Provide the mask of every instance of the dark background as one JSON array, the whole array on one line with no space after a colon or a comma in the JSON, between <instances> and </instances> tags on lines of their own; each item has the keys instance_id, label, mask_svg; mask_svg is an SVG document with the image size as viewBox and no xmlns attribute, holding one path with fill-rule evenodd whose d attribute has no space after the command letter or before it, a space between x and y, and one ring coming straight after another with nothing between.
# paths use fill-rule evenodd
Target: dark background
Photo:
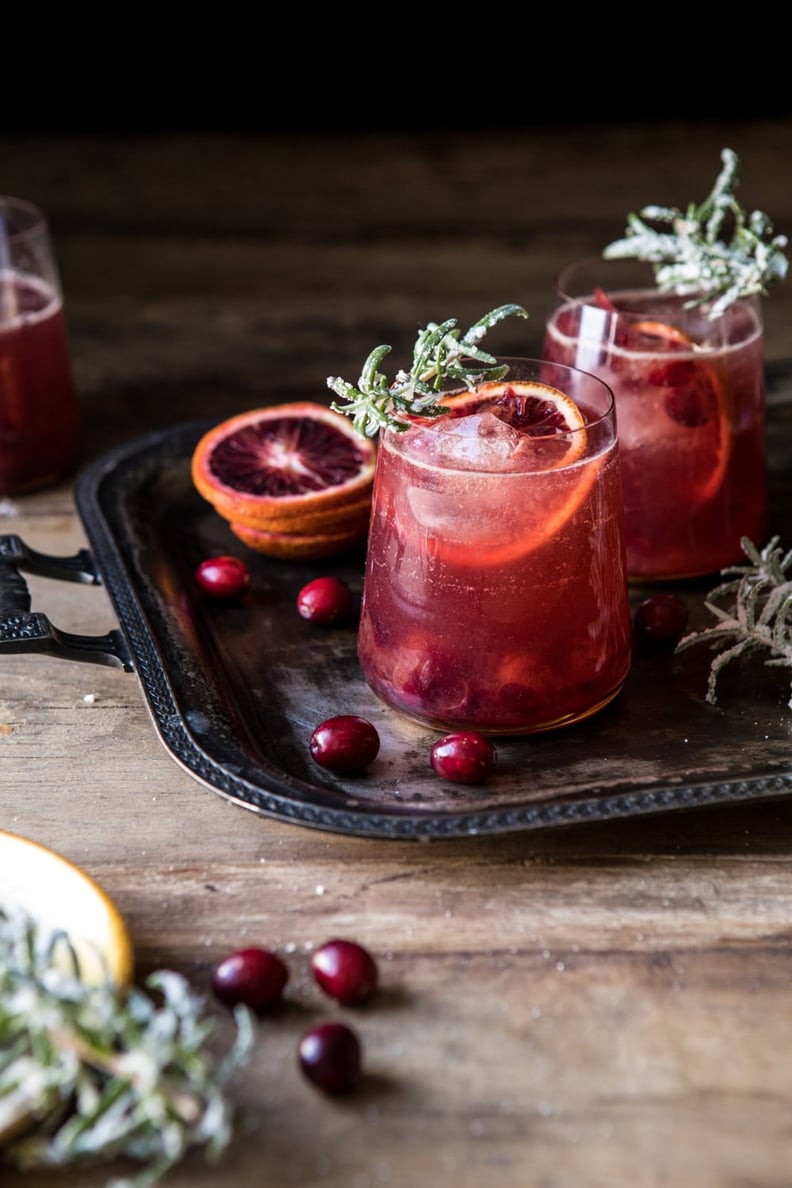
<instances>
[{"instance_id":1,"label":"dark background","mask_svg":"<svg viewBox=\"0 0 792 1188\"><path fill-rule=\"evenodd\" d=\"M592 9L569 2L564 6L532 5L505 11L380 5L371 9L224 6L185 11L179 24L169 8L137 6L105 26L99 12L81 27L72 10L42 19L40 44L31 34L31 15L4 23L3 105L0 109L0 134L97 133L317 133L506 128L645 121L737 121L788 117L792 108L786 61L792 26L791 10L757 2L732 14L686 7Z\"/></svg>"}]
</instances>

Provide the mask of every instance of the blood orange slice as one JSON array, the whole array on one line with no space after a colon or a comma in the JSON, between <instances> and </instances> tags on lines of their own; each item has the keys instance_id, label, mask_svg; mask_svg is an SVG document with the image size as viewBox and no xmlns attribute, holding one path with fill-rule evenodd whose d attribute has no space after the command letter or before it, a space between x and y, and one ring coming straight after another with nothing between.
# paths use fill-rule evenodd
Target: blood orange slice
<instances>
[{"instance_id":1,"label":"blood orange slice","mask_svg":"<svg viewBox=\"0 0 792 1188\"><path fill-rule=\"evenodd\" d=\"M270 532L272 523L288 524L297 532L318 516L327 530L337 511L341 516L371 497L377 448L372 440L359 435L347 417L315 402L297 402L255 409L235 416L210 429L199 441L192 455L191 472L195 488L225 519Z\"/></svg>"},{"instance_id":2,"label":"blood orange slice","mask_svg":"<svg viewBox=\"0 0 792 1188\"><path fill-rule=\"evenodd\" d=\"M646 375L653 389L665 389L662 404L663 412L672 424L662 431L658 429L658 437L667 438L670 431L675 435L678 448L689 460L689 471L697 476L692 496L698 501L708 500L721 489L731 454L732 422L729 393L714 367L703 359L691 357L695 344L683 331L667 323L645 320L632 325L627 345L630 350L660 356L649 365Z\"/></svg>"},{"instance_id":3,"label":"blood orange slice","mask_svg":"<svg viewBox=\"0 0 792 1188\"><path fill-rule=\"evenodd\" d=\"M424 532L432 538L435 557L459 568L493 567L517 562L560 533L586 500L600 471L601 457L585 459L589 435L584 411L573 399L554 387L538 381L491 381L474 389L442 397L440 402L450 410L440 422L489 412L506 423L519 435L513 447L514 457L528 461L497 473L471 474L469 489L475 492L475 515L470 514L471 502L449 500L447 492L437 491L430 476L420 477L420 462L415 459L419 474L409 493L410 509ZM512 483L514 488L513 515L504 515L504 486ZM423 418L422 426L432 422Z\"/></svg>"},{"instance_id":4,"label":"blood orange slice","mask_svg":"<svg viewBox=\"0 0 792 1188\"><path fill-rule=\"evenodd\" d=\"M300 561L325 558L350 549L364 540L367 532L367 524L342 528L337 531L308 534L284 531L279 532L262 530L231 522L230 527L235 536L252 550L279 559Z\"/></svg>"},{"instance_id":5,"label":"blood orange slice","mask_svg":"<svg viewBox=\"0 0 792 1188\"><path fill-rule=\"evenodd\" d=\"M437 402L449 408L448 417L455 418L489 412L528 439L555 439L551 465L569 465L582 455L586 447L585 417L576 402L558 389L539 381L489 381L475 389L444 396Z\"/></svg>"},{"instance_id":6,"label":"blood orange slice","mask_svg":"<svg viewBox=\"0 0 792 1188\"><path fill-rule=\"evenodd\" d=\"M317 535L331 531L336 532L368 523L371 509L371 489L363 497L348 503L337 504L314 511L305 511L297 515L290 511L282 515L277 510L264 518L258 511L252 518L241 514L233 521L249 528L257 528L271 532L298 532L302 534Z\"/></svg>"}]
</instances>

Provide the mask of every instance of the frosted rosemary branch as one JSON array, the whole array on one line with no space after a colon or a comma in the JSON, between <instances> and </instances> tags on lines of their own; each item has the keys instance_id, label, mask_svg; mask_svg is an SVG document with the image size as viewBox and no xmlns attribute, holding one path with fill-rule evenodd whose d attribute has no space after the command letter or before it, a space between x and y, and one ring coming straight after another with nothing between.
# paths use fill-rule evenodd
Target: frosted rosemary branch
<instances>
[{"instance_id":1,"label":"frosted rosemary branch","mask_svg":"<svg viewBox=\"0 0 792 1188\"><path fill-rule=\"evenodd\" d=\"M657 286L663 292L684 295L693 294L690 306L713 302L708 316L717 317L738 298L758 294L765 295L787 275L788 261L784 251L789 239L784 235L773 235L773 226L767 214L757 210L747 214L734 194L739 180L740 161L732 149L724 148L721 153L722 167L711 193L700 205L690 204L684 213L678 209L655 205L645 207L639 215L630 213L625 237L608 245L603 252L605 259L636 258L653 264ZM664 232L653 229L645 220L670 226L672 231Z\"/></svg>"},{"instance_id":2,"label":"frosted rosemary branch","mask_svg":"<svg viewBox=\"0 0 792 1188\"><path fill-rule=\"evenodd\" d=\"M730 661L745 653L758 650L769 651L770 655L764 662L766 666L792 666L792 577L787 575L792 563L792 551L783 554L777 535L760 551L749 539L743 537L742 548L751 564L723 569L722 576L735 575L712 591L704 604L717 620L716 625L683 637L676 646L677 653L695 644L706 642L721 650L712 661L707 692L707 701L714 705L717 701L716 688L719 674ZM729 599L728 607L719 606L719 600ZM788 703L792 707L792 695Z\"/></svg>"},{"instance_id":3,"label":"frosted rosemary branch","mask_svg":"<svg viewBox=\"0 0 792 1188\"><path fill-rule=\"evenodd\" d=\"M352 417L354 426L363 435L373 437L383 428L389 426L402 430L409 428L409 416L439 416L448 410L436 403L438 394L451 383L473 386L485 381L501 379L509 367L497 364L497 359L479 346L487 331L508 316L528 317L527 312L519 305L509 304L490 311L462 335L455 319L429 324L417 336L411 370L398 370L392 383L378 368L392 347L379 345L368 356L356 386L339 377L328 377L327 385L344 402L333 401L331 408Z\"/></svg>"},{"instance_id":4,"label":"frosted rosemary branch","mask_svg":"<svg viewBox=\"0 0 792 1188\"><path fill-rule=\"evenodd\" d=\"M222 1087L249 1052L253 1038L252 1018L244 1008L236 1010L236 1039L223 1060L212 1056L207 1045L213 1026L182 976L172 971L156 971L144 983L151 994L134 987L124 992L108 981L94 986L81 982L76 954L71 970L52 963L54 945L64 946L64 934L43 937L29 918L0 911L0 1159L22 1170L85 1165L102 1159L127 1158L143 1166L133 1177L112 1179L107 1188L144 1188L155 1183L193 1147L204 1147L207 1158L216 1159L231 1140L232 1115Z\"/></svg>"}]
</instances>

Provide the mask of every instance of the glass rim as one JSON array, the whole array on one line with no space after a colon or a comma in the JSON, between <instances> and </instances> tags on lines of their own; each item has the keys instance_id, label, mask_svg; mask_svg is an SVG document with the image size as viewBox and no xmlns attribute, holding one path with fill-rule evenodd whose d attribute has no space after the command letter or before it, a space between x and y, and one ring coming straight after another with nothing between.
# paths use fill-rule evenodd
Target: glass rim
<instances>
[{"instance_id":1,"label":"glass rim","mask_svg":"<svg viewBox=\"0 0 792 1188\"><path fill-rule=\"evenodd\" d=\"M565 430L560 434L566 437L594 428L610 417L615 412L616 404L615 392L609 383L598 374L577 366L537 357L506 355L495 356L497 362L502 363L528 364L540 370L554 369L567 375L580 377L581 381L603 393L605 397L605 406L602 411L592 410L588 406L585 411L592 414L585 420L584 425ZM569 395L557 384L548 384L561 390L563 395ZM509 382L508 372L501 382ZM536 379L540 383L549 381ZM569 399L575 400L573 396Z\"/></svg>"},{"instance_id":2,"label":"glass rim","mask_svg":"<svg viewBox=\"0 0 792 1188\"><path fill-rule=\"evenodd\" d=\"M651 288L657 290L652 263L631 257L607 258L602 255L591 254L568 261L555 272L554 285L557 295L564 300L581 304L592 304L588 299L592 294L575 292L563 283L563 278L575 272L584 272L589 269L593 275L599 270L615 272L619 268L638 274L643 273L651 283Z\"/></svg>"},{"instance_id":3,"label":"glass rim","mask_svg":"<svg viewBox=\"0 0 792 1188\"><path fill-rule=\"evenodd\" d=\"M30 200L0 193L0 237L7 242L13 242L27 238L33 235L47 232L48 226L48 220L41 207ZM26 220L24 225L9 231L7 227L7 217L12 211Z\"/></svg>"},{"instance_id":4,"label":"glass rim","mask_svg":"<svg viewBox=\"0 0 792 1188\"><path fill-rule=\"evenodd\" d=\"M577 435L589 433L610 420L616 420L616 399L612 386L599 375L579 367L538 357L507 355L496 355L494 364L522 364L538 371L563 373L568 376L576 377L590 389L599 393L604 401L601 409L584 402L584 423L559 432L538 435L533 439L540 440L556 436L574 440ZM533 379L515 378L514 382L529 382L544 383L548 386L556 388L577 405L581 403L575 396L568 393L558 383L552 384L549 377L542 379L537 376ZM461 382L443 388L445 394L459 393L471 390L471 386ZM393 434L397 441L405 432L388 425L385 430L388 435ZM482 385L489 382L509 383L509 373L500 380L482 380ZM410 429L425 430L430 427L424 424L411 426ZM444 420L442 415L430 419L434 421Z\"/></svg>"},{"instance_id":5,"label":"glass rim","mask_svg":"<svg viewBox=\"0 0 792 1188\"><path fill-rule=\"evenodd\" d=\"M705 311L714 303L715 297L710 294L708 298L701 290L683 293L662 292L657 285L653 262L630 257L607 258L602 255L590 254L567 261L555 274L554 289L557 300L571 305L598 308L593 300L596 274L615 274L620 271L626 284L632 279L639 284L644 278L647 283L641 285L641 290L649 294L663 298L675 297L687 301L695 300L698 308ZM593 282L586 287L586 292L574 292L568 284L564 284L564 278L575 272L585 275L588 270ZM750 307L761 317L761 294L755 293L738 298L734 304ZM645 319L646 312L619 309L605 312L614 317L640 321ZM703 301L697 302L698 297L705 297Z\"/></svg>"}]
</instances>

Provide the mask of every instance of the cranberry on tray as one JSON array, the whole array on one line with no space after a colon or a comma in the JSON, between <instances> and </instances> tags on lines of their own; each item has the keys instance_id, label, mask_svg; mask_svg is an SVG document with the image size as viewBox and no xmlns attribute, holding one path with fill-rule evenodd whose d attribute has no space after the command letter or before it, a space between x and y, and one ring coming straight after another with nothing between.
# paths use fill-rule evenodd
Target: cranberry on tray
<instances>
[{"instance_id":1,"label":"cranberry on tray","mask_svg":"<svg viewBox=\"0 0 792 1188\"><path fill-rule=\"evenodd\" d=\"M196 581L203 591L212 597L219 599L232 599L239 598L251 588L251 574L246 564L238 557L231 555L220 555L205 559L200 563L195 572Z\"/></svg>"}]
</instances>

